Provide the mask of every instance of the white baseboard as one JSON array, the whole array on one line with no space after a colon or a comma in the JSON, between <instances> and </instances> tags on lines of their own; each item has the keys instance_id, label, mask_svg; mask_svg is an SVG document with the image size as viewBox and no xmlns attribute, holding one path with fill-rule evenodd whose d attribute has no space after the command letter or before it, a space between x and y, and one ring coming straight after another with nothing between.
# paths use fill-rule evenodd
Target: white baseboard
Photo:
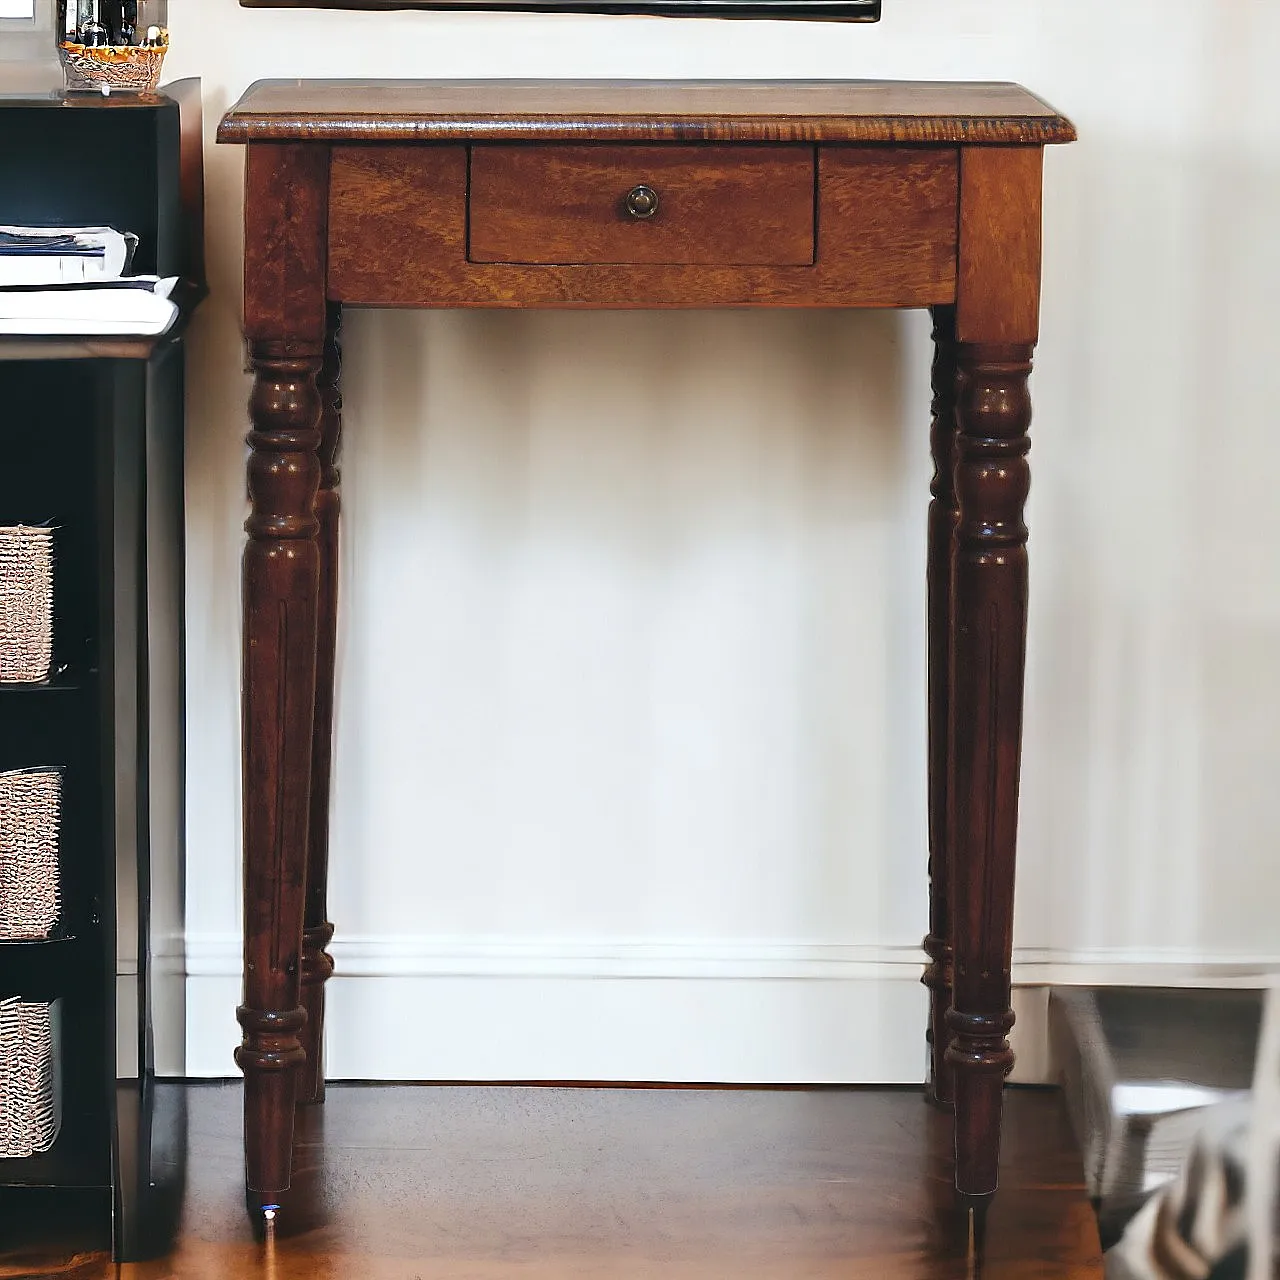
<instances>
[{"instance_id":1,"label":"white baseboard","mask_svg":"<svg viewBox=\"0 0 1280 1280\"><path fill-rule=\"evenodd\" d=\"M762 941L607 941L339 936L330 947L338 969L328 987L327 1072L331 1079L496 1080L631 1080L746 1083L917 1083L924 1075L926 994L919 982L924 956L916 947L874 947ZM1017 1081L1050 1080L1045 1014L1048 984L1239 985L1280 967L1280 958L1151 953L1023 951L1015 955ZM236 935L198 935L187 938L188 1075L232 1075L231 1053L240 1036L233 1014L240 995L241 942Z\"/></svg>"}]
</instances>

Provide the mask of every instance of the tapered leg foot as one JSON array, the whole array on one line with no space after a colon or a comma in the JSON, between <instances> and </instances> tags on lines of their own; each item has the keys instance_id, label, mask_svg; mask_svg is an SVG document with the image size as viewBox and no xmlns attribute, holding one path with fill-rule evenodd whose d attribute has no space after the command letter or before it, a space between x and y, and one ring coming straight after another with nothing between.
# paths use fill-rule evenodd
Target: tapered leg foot
<instances>
[{"instance_id":1,"label":"tapered leg foot","mask_svg":"<svg viewBox=\"0 0 1280 1280\"><path fill-rule=\"evenodd\" d=\"M952 1051L957 1083L955 1101L956 1186L965 1197L988 1197L997 1190L1004 1080L1014 1061L1006 1036L1013 1023L1012 1012L990 1018L951 1013L954 1036Z\"/></svg>"},{"instance_id":2,"label":"tapered leg foot","mask_svg":"<svg viewBox=\"0 0 1280 1280\"><path fill-rule=\"evenodd\" d=\"M265 1205L274 1204L290 1185L290 1168L298 1069L305 1057L298 1036L306 1017L301 1007L284 1013L266 1013L241 1006L236 1013L244 1031L245 1041L236 1053L236 1062L245 1073L244 1129L247 1191Z\"/></svg>"}]
</instances>

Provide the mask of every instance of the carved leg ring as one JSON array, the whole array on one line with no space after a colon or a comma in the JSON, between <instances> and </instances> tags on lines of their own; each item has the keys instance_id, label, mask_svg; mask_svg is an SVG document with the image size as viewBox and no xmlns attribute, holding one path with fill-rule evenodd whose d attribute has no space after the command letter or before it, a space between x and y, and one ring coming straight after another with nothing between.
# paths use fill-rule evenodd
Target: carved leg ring
<instances>
[{"instance_id":1,"label":"carved leg ring","mask_svg":"<svg viewBox=\"0 0 1280 1280\"><path fill-rule=\"evenodd\" d=\"M329 304L325 350L319 385L322 408L319 452L320 485L316 501L318 528L319 576L316 684L312 746L306 900L302 958L302 1001L308 1015L303 1041L307 1059L298 1094L298 1103L321 1103L325 1095L323 1040L326 983L335 968L325 949L333 937L334 927L327 919L327 891L338 585L339 473L335 464L342 428L340 324L340 304Z\"/></svg>"},{"instance_id":2,"label":"carved leg ring","mask_svg":"<svg viewBox=\"0 0 1280 1280\"><path fill-rule=\"evenodd\" d=\"M953 956L950 920L950 842L947 825L951 594L951 559L956 520L954 484L955 394L955 312L950 306L933 309L935 347L932 376L933 391L931 441L934 470L928 519L927 604L928 648L928 818L930 898L930 926L923 946L930 960L922 980L930 992L929 1075L925 1093L931 1102L949 1108L953 1102L952 1071L944 1059L950 1036L945 1017L951 1005Z\"/></svg>"},{"instance_id":3,"label":"carved leg ring","mask_svg":"<svg viewBox=\"0 0 1280 1280\"><path fill-rule=\"evenodd\" d=\"M244 1034L235 1059L245 1074L246 1179L250 1190L271 1198L288 1188L298 1070L305 1057L300 1037L307 1017L300 1003L300 953L303 924L316 649L316 613L319 576L314 505L319 478L320 400L315 381L321 359L281 355L265 343L250 347L255 379L250 406L253 425L248 473L251 508L243 566L244 613L243 672L245 990L237 1016Z\"/></svg>"},{"instance_id":4,"label":"carved leg ring","mask_svg":"<svg viewBox=\"0 0 1280 1280\"><path fill-rule=\"evenodd\" d=\"M955 489L958 505L952 584L950 757L951 919L954 954L954 998L947 1020L953 1038L945 1057L954 1070L958 1190L969 1195L987 1195L996 1191L1003 1082L1014 1061L1006 1036L1014 1021L1010 1006L1010 973L1027 600L1027 531L1022 517L1029 486L1029 450L1031 346L960 344L956 348L958 369Z\"/></svg>"}]
</instances>

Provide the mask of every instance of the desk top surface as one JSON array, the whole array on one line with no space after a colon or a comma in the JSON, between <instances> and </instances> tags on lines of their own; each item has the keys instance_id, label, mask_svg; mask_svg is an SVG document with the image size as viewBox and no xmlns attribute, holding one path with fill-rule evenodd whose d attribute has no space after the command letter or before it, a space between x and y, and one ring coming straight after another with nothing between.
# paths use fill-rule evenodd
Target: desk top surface
<instances>
[{"instance_id":1,"label":"desk top surface","mask_svg":"<svg viewBox=\"0 0 1280 1280\"><path fill-rule=\"evenodd\" d=\"M690 141L973 144L1038 145L1073 141L1075 128L1053 108L1017 84L863 81L451 80L264 80L253 84L222 120L217 137L223 142L569 141L588 142Z\"/></svg>"}]
</instances>

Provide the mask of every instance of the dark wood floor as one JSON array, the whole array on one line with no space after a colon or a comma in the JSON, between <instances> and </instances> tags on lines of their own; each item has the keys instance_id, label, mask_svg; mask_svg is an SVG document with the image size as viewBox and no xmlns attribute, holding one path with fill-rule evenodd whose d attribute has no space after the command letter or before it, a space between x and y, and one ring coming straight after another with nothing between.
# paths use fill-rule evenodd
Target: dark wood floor
<instances>
[{"instance_id":1,"label":"dark wood floor","mask_svg":"<svg viewBox=\"0 0 1280 1280\"><path fill-rule=\"evenodd\" d=\"M302 1113L295 1182L271 1241L255 1237L240 1189L240 1089L230 1084L186 1088L185 1192L177 1242L164 1260L116 1268L76 1237L65 1213L51 1223L32 1211L7 1216L0 1241L0 1277L55 1276L73 1280L508 1280L949 1280L974 1275L966 1223L950 1190L948 1118L927 1107L916 1090L668 1090L477 1087L331 1087L327 1105ZM1053 1092L1014 1090L1008 1096L1002 1189L989 1216L983 1280L1095 1280L1102 1275L1098 1239L1060 1097Z\"/></svg>"}]
</instances>

